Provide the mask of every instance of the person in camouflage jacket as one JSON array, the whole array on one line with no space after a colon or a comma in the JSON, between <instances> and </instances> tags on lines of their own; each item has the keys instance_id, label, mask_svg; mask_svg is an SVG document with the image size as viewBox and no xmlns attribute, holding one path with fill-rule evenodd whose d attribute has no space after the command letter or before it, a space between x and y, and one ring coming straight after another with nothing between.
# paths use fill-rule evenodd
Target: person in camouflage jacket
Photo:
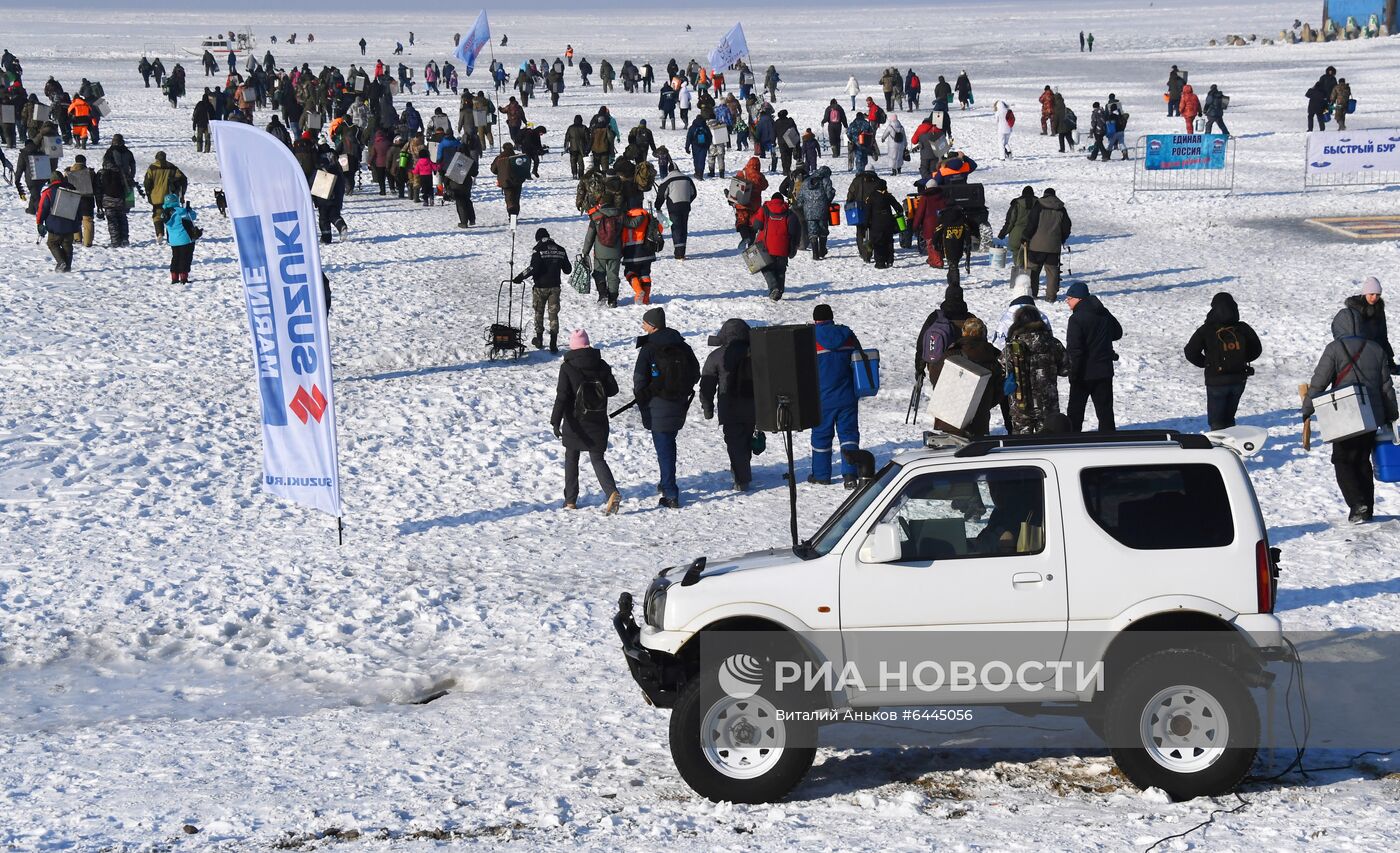
<instances>
[{"instance_id":1,"label":"person in camouflage jacket","mask_svg":"<svg viewBox=\"0 0 1400 853\"><path fill-rule=\"evenodd\" d=\"M1035 306L1026 306L1017 312L1002 354L1002 363L1007 377L1005 387L1010 418L1007 428L1011 435L1044 434L1051 430L1052 419L1059 415L1058 377L1068 375L1068 362L1064 345L1052 335Z\"/></svg>"}]
</instances>

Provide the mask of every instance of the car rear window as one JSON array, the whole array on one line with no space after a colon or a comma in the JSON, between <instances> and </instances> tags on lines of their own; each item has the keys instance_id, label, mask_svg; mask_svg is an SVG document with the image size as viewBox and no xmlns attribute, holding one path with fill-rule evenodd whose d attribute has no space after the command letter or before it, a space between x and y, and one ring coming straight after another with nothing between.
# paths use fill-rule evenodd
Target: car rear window
<instances>
[{"instance_id":1,"label":"car rear window","mask_svg":"<svg viewBox=\"0 0 1400 853\"><path fill-rule=\"evenodd\" d=\"M1081 472L1081 484L1087 511L1103 530L1124 546L1138 550L1198 549L1228 546L1234 540L1234 527L1229 499L1219 470L1211 464L1185 464L1181 465L1149 465L1090 468Z\"/></svg>"}]
</instances>

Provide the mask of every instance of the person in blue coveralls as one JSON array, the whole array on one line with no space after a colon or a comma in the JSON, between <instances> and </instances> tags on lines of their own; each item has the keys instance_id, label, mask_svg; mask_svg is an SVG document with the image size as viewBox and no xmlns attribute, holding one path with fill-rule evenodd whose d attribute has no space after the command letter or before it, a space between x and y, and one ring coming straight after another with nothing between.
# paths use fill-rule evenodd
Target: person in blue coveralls
<instances>
[{"instance_id":1,"label":"person in blue coveralls","mask_svg":"<svg viewBox=\"0 0 1400 853\"><path fill-rule=\"evenodd\" d=\"M812 455L811 473L808 482L826 485L832 483L832 459L833 439L839 434L841 452L859 449L858 403L851 364L852 353L861 347L851 328L835 323L832 308L826 304L819 304L813 310L821 410L821 420L811 433ZM857 485L856 467L843 456L841 466L843 484L849 490Z\"/></svg>"}]
</instances>

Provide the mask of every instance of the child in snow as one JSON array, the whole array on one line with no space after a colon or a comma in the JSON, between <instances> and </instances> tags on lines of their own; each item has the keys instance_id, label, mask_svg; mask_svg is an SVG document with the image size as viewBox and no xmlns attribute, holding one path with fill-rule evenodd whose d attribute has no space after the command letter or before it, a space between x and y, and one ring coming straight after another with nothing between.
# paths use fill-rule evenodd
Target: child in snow
<instances>
[{"instance_id":1,"label":"child in snow","mask_svg":"<svg viewBox=\"0 0 1400 853\"><path fill-rule=\"evenodd\" d=\"M433 175L439 171L439 164L432 162L429 158L427 150L419 151L418 158L410 173L410 193L413 200L417 201L421 197L424 206L431 206L435 196L434 188Z\"/></svg>"}]
</instances>

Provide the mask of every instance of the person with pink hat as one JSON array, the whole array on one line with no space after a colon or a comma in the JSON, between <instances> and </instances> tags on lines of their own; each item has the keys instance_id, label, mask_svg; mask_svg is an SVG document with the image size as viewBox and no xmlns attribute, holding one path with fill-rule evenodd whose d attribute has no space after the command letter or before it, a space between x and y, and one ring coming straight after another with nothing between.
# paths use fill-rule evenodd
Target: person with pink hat
<instances>
[{"instance_id":1,"label":"person with pink hat","mask_svg":"<svg viewBox=\"0 0 1400 853\"><path fill-rule=\"evenodd\" d=\"M1355 311L1359 315L1358 332L1362 338L1373 341L1382 347L1391 373L1400 372L1396 365L1394 352L1389 339L1381 284L1375 276L1368 276L1363 282L1360 293L1352 296L1345 301L1345 306Z\"/></svg>"},{"instance_id":2,"label":"person with pink hat","mask_svg":"<svg viewBox=\"0 0 1400 853\"><path fill-rule=\"evenodd\" d=\"M604 514L615 514L620 506L621 496L605 458L609 432L608 400L620 391L610 367L590 341L587 331L578 328L569 337L569 349L562 361L551 419L554 435L562 440L565 450L565 509L576 509L579 491L578 472L581 453L587 453L601 489L608 496L604 508Z\"/></svg>"}]
</instances>

